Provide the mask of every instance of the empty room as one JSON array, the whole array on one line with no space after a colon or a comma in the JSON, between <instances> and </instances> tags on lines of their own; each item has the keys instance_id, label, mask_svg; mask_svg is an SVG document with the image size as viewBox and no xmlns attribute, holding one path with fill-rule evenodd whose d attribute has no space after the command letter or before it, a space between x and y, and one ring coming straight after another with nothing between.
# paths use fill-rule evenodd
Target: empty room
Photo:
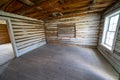
<instances>
[{"instance_id":1,"label":"empty room","mask_svg":"<svg viewBox=\"0 0 120 80\"><path fill-rule=\"evenodd\" d=\"M120 0L0 0L0 80L120 80Z\"/></svg>"}]
</instances>

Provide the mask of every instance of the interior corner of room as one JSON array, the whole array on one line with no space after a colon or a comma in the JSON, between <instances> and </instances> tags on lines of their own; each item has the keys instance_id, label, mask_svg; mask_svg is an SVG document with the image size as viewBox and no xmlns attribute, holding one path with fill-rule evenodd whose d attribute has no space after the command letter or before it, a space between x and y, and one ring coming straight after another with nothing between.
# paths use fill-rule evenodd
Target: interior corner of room
<instances>
[{"instance_id":1,"label":"interior corner of room","mask_svg":"<svg viewBox=\"0 0 120 80\"><path fill-rule=\"evenodd\" d=\"M119 80L120 78L120 20L120 0L62 0L7 0L1 0L0 3L0 80Z\"/></svg>"}]
</instances>

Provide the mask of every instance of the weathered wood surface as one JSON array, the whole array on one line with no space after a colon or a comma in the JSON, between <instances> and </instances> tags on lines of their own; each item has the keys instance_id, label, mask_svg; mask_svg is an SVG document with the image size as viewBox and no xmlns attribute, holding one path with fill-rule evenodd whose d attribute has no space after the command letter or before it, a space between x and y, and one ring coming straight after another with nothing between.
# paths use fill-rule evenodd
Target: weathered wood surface
<instances>
[{"instance_id":1,"label":"weathered wood surface","mask_svg":"<svg viewBox=\"0 0 120 80\"><path fill-rule=\"evenodd\" d=\"M99 51L107 58L105 59L109 59L108 60L119 73L120 73L120 27L117 34L117 38L115 43L115 47L113 51L113 52L110 53L107 49L106 51L106 47L105 49L101 44L102 39L102 35L104 26L105 15L106 15L115 10L120 9L120 2L117 2L119 3L115 4L106 11L103 13L100 26L100 32L99 37L99 41L98 45L99 43L98 47Z\"/></svg>"},{"instance_id":2,"label":"weathered wood surface","mask_svg":"<svg viewBox=\"0 0 120 80\"><path fill-rule=\"evenodd\" d=\"M99 22L100 18L99 14L89 14L91 15L87 15L78 17L66 18L54 20L50 20L45 22L46 36L48 44L49 43L64 43L62 44L66 43L75 44L87 46L97 46L98 37L99 27ZM57 34L58 34L58 28L60 24L75 24L75 37L72 37L74 36L70 34L67 38L65 37L63 37L59 38ZM66 36L64 33L63 36Z\"/></svg>"},{"instance_id":3,"label":"weathered wood surface","mask_svg":"<svg viewBox=\"0 0 120 80\"><path fill-rule=\"evenodd\" d=\"M69 23L67 24L58 24L57 26L58 36L59 40L61 38L74 38L76 33L75 32L75 24L71 24ZM48 30L49 30L49 29L48 28Z\"/></svg>"},{"instance_id":4,"label":"weathered wood surface","mask_svg":"<svg viewBox=\"0 0 120 80\"><path fill-rule=\"evenodd\" d=\"M26 17L21 16L8 13L2 12L0 10L0 15L5 18L9 18L11 22L11 26L13 31L14 37L14 38L16 45L15 45L17 49L18 54L16 55L19 56L38 47L46 43L45 39L44 28L44 22L42 20L38 20Z\"/></svg>"},{"instance_id":5,"label":"weathered wood surface","mask_svg":"<svg viewBox=\"0 0 120 80\"><path fill-rule=\"evenodd\" d=\"M10 43L10 39L7 27L7 24L0 24L0 44L3 44Z\"/></svg>"},{"instance_id":6,"label":"weathered wood surface","mask_svg":"<svg viewBox=\"0 0 120 80\"><path fill-rule=\"evenodd\" d=\"M12 61L9 65L5 70L3 74L1 75L0 80L118 80L119 76L118 74L106 60L96 49L86 48L82 48L78 46L73 46L53 45L45 45L43 46L16 59Z\"/></svg>"},{"instance_id":7,"label":"weathered wood surface","mask_svg":"<svg viewBox=\"0 0 120 80\"><path fill-rule=\"evenodd\" d=\"M25 21L27 20L19 20L19 21L15 19L11 19L11 23L13 28L15 40L16 40L16 47L17 45L18 52L22 54L27 52L33 48L33 47L38 46L41 44L43 44L45 41L44 28L43 24L45 23L41 22L36 22L32 23L28 21L30 20Z\"/></svg>"},{"instance_id":8,"label":"weathered wood surface","mask_svg":"<svg viewBox=\"0 0 120 80\"><path fill-rule=\"evenodd\" d=\"M56 18L71 17L77 16L84 15L91 13L99 13L104 10L107 6L111 5L114 2L118 0L103 0L105 1L101 0L0 0L0 10L8 12L15 13L17 14L26 16L38 19L52 19Z\"/></svg>"}]
</instances>

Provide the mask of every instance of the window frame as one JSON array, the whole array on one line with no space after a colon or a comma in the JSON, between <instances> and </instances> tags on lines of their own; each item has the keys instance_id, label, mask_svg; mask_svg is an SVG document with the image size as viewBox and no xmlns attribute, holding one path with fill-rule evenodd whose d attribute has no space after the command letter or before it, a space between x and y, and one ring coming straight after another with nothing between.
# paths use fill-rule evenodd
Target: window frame
<instances>
[{"instance_id":1,"label":"window frame","mask_svg":"<svg viewBox=\"0 0 120 80\"><path fill-rule=\"evenodd\" d=\"M14 36L13 29L11 23L11 19L9 18L0 16L0 17L1 20L5 20L7 24L7 27L10 39L13 49L14 53L14 57L19 57L18 51L16 45Z\"/></svg>"},{"instance_id":2,"label":"window frame","mask_svg":"<svg viewBox=\"0 0 120 80\"><path fill-rule=\"evenodd\" d=\"M116 40L119 27L120 27L120 9L115 11L114 11L109 14L105 16L104 24L102 38L101 45L105 47L108 51L113 52L115 45ZM110 47L108 47L105 43L105 38L107 34L109 28L110 22L110 18L118 14L119 14L118 22L117 23L115 32L112 46Z\"/></svg>"},{"instance_id":3,"label":"window frame","mask_svg":"<svg viewBox=\"0 0 120 80\"><path fill-rule=\"evenodd\" d=\"M65 23L63 24L57 24L57 36L59 39L66 38L66 39L69 38L75 38L76 36L76 30L75 23ZM72 33L73 31L73 37L64 36L60 36L61 34L68 35L68 33L65 33L68 32L67 30L68 30L70 30L66 28L70 28L72 26L73 30ZM63 30L66 30L66 31L67 32L62 33L59 31L61 31L61 27L65 29ZM70 27L68 27L69 25ZM63 27L64 26L66 27Z\"/></svg>"}]
</instances>

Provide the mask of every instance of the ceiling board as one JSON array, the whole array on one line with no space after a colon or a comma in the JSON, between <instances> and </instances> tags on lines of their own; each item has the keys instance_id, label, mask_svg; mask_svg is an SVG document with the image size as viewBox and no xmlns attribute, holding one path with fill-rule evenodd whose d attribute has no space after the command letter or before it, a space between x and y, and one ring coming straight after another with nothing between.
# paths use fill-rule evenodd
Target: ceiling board
<instances>
[{"instance_id":1,"label":"ceiling board","mask_svg":"<svg viewBox=\"0 0 120 80\"><path fill-rule=\"evenodd\" d=\"M0 10L2 10L8 12L17 14L30 17L38 19L49 19L60 18L67 17L78 16L82 14L98 13L102 12L105 8L109 6L116 1L118 0L0 0Z\"/></svg>"}]
</instances>

